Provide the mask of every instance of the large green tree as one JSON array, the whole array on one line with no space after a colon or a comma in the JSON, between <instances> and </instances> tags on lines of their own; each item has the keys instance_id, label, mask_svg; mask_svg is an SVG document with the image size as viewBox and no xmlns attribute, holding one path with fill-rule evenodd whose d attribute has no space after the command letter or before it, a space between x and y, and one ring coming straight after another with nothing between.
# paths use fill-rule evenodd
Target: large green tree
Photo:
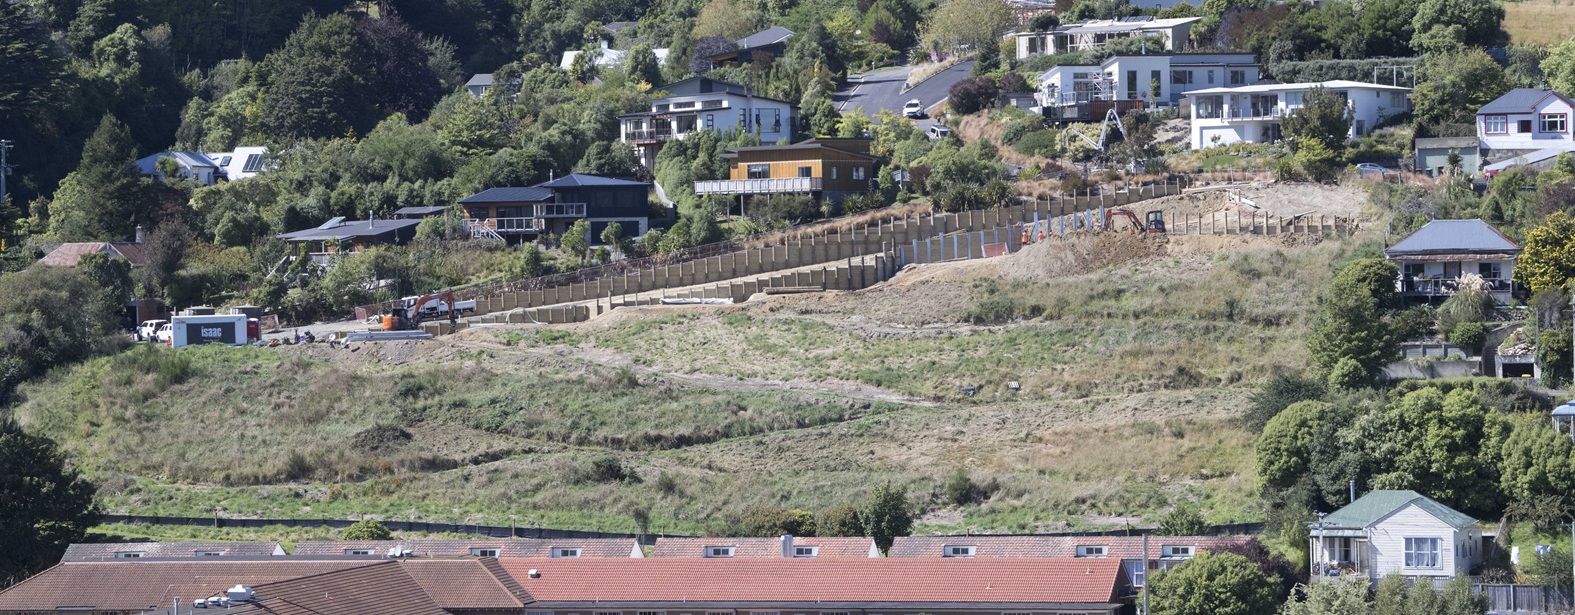
<instances>
[{"instance_id":1,"label":"large green tree","mask_svg":"<svg viewBox=\"0 0 1575 615\"><path fill-rule=\"evenodd\" d=\"M57 85L60 74L60 61L49 39L49 32L42 19L30 11L31 5L26 3L0 2L0 63L5 69L0 71L0 126L4 126L7 120L14 114L46 104Z\"/></svg>"},{"instance_id":2,"label":"large green tree","mask_svg":"<svg viewBox=\"0 0 1575 615\"><path fill-rule=\"evenodd\" d=\"M151 222L151 215L157 199L149 182L141 177L136 165L136 147L126 126L111 115L106 115L84 146L78 168L62 180L49 209L50 233L60 241L118 241L131 240L136 225Z\"/></svg>"},{"instance_id":3,"label":"large green tree","mask_svg":"<svg viewBox=\"0 0 1575 615\"><path fill-rule=\"evenodd\" d=\"M353 21L348 15L337 14L326 17L308 16L280 49L266 58L260 69L266 77L262 100L261 125L269 135L284 138L315 138L344 136L355 131L363 132L372 126L372 98L366 80L372 73L370 64L359 48Z\"/></svg>"},{"instance_id":4,"label":"large green tree","mask_svg":"<svg viewBox=\"0 0 1575 615\"><path fill-rule=\"evenodd\" d=\"M1510 90L1511 85L1503 69L1486 53L1478 48L1430 56L1423 65L1426 79L1419 83L1413 94L1414 112L1420 121L1430 124L1472 124L1478 109Z\"/></svg>"},{"instance_id":5,"label":"large green tree","mask_svg":"<svg viewBox=\"0 0 1575 615\"><path fill-rule=\"evenodd\" d=\"M1388 310L1397 304L1397 293L1394 284L1397 274L1395 264L1379 259L1360 259L1350 263L1338 273L1328 289L1321 295L1315 308L1313 327L1307 342L1314 366L1325 372L1332 371L1342 359L1353 359L1370 378L1376 376L1380 368L1398 357L1400 334L1388 318Z\"/></svg>"},{"instance_id":6,"label":"large green tree","mask_svg":"<svg viewBox=\"0 0 1575 615\"><path fill-rule=\"evenodd\" d=\"M1504 419L1494 411L1484 406L1474 392L1464 388L1453 390L1446 395L1436 388L1423 388L1406 395L1376 417L1372 431L1388 434L1372 443L1371 457L1378 466L1373 480L1376 487L1386 489L1413 489L1470 514L1491 515L1503 504L1499 484L1498 452L1507 430Z\"/></svg>"},{"instance_id":7,"label":"large green tree","mask_svg":"<svg viewBox=\"0 0 1575 615\"><path fill-rule=\"evenodd\" d=\"M1292 404L1268 421L1256 445L1258 475L1263 487L1268 490L1285 490L1294 486L1308 473L1319 420L1330 409L1330 404L1314 401L1303 401Z\"/></svg>"},{"instance_id":8,"label":"large green tree","mask_svg":"<svg viewBox=\"0 0 1575 615\"><path fill-rule=\"evenodd\" d=\"M865 535L872 537L878 547L883 553L889 550L896 537L910 535L914 519L912 509L905 488L895 487L888 483L876 488L860 516L864 524Z\"/></svg>"},{"instance_id":9,"label":"large green tree","mask_svg":"<svg viewBox=\"0 0 1575 615\"><path fill-rule=\"evenodd\" d=\"M1504 7L1496 0L1421 0L1412 21L1413 38L1412 47L1422 51L1427 45L1426 39L1430 34L1437 36L1434 30L1446 31L1452 28L1457 29L1459 42L1469 47L1482 48L1500 46L1508 40L1501 26L1505 15Z\"/></svg>"},{"instance_id":10,"label":"large green tree","mask_svg":"<svg viewBox=\"0 0 1575 615\"><path fill-rule=\"evenodd\" d=\"M1302 107L1283 121L1284 134L1296 140L1316 140L1337 154L1343 151L1345 142L1351 130L1351 114L1345 96L1323 87L1314 87L1304 94Z\"/></svg>"},{"instance_id":11,"label":"large green tree","mask_svg":"<svg viewBox=\"0 0 1575 615\"><path fill-rule=\"evenodd\" d=\"M89 528L97 523L97 515L93 508L94 487L78 474L52 440L26 433L13 419L0 417L0 580L18 578L38 571L57 562L67 545L81 541Z\"/></svg>"},{"instance_id":12,"label":"large green tree","mask_svg":"<svg viewBox=\"0 0 1575 615\"><path fill-rule=\"evenodd\" d=\"M1564 42L1551 50L1541 64L1541 68L1551 87L1562 92L1575 92L1575 38Z\"/></svg>"},{"instance_id":13,"label":"large green tree","mask_svg":"<svg viewBox=\"0 0 1575 615\"><path fill-rule=\"evenodd\" d=\"M1153 615L1260 615L1273 612L1282 600L1277 583L1262 572L1258 566L1244 557L1231 553L1207 552L1169 570L1156 573L1149 581L1150 606Z\"/></svg>"},{"instance_id":14,"label":"large green tree","mask_svg":"<svg viewBox=\"0 0 1575 615\"><path fill-rule=\"evenodd\" d=\"M1571 220L1563 211L1549 214L1542 224L1527 231L1522 255L1513 273L1513 280L1537 292L1561 287L1575 275L1575 220Z\"/></svg>"}]
</instances>

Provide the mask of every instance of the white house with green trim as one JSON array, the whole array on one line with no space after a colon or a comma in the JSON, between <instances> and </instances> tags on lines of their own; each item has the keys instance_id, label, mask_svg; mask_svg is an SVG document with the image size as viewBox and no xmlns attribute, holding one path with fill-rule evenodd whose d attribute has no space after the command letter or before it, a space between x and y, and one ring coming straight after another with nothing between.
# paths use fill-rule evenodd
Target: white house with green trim
<instances>
[{"instance_id":1,"label":"white house with green trim","mask_svg":"<svg viewBox=\"0 0 1575 615\"><path fill-rule=\"evenodd\" d=\"M1418 578L1443 579L1466 574L1481 558L1482 535L1473 518L1414 491L1406 490L1381 490L1370 492L1348 505L1309 525L1314 582L1328 578L1362 576L1375 583L1383 577L1395 574Z\"/></svg>"}]
</instances>

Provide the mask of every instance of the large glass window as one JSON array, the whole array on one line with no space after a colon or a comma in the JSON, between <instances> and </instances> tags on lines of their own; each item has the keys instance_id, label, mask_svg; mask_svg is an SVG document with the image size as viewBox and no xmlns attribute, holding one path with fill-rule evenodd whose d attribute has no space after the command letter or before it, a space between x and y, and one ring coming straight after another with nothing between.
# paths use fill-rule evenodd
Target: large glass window
<instances>
[{"instance_id":1,"label":"large glass window","mask_svg":"<svg viewBox=\"0 0 1575 615\"><path fill-rule=\"evenodd\" d=\"M1508 132L1508 121L1506 116L1498 115L1500 116L1484 116L1484 132L1490 134L1502 134Z\"/></svg>"},{"instance_id":2,"label":"large glass window","mask_svg":"<svg viewBox=\"0 0 1575 615\"><path fill-rule=\"evenodd\" d=\"M1134 588L1140 588L1144 586L1146 578L1145 562L1136 560L1132 560L1123 562L1127 574Z\"/></svg>"},{"instance_id":3,"label":"large glass window","mask_svg":"<svg viewBox=\"0 0 1575 615\"><path fill-rule=\"evenodd\" d=\"M1562 133L1567 131L1567 114L1541 114L1541 132L1556 133Z\"/></svg>"},{"instance_id":4,"label":"large glass window","mask_svg":"<svg viewBox=\"0 0 1575 615\"><path fill-rule=\"evenodd\" d=\"M1436 537L1428 538L1409 538L1404 538L1404 568L1436 568L1440 566L1439 552L1440 548L1440 539Z\"/></svg>"},{"instance_id":5,"label":"large glass window","mask_svg":"<svg viewBox=\"0 0 1575 615\"><path fill-rule=\"evenodd\" d=\"M1171 80L1173 85L1191 85L1193 82L1193 73L1189 70L1171 70Z\"/></svg>"},{"instance_id":6,"label":"large glass window","mask_svg":"<svg viewBox=\"0 0 1575 615\"><path fill-rule=\"evenodd\" d=\"M749 179L765 179L770 177L770 168L768 164L750 164L747 169Z\"/></svg>"}]
</instances>

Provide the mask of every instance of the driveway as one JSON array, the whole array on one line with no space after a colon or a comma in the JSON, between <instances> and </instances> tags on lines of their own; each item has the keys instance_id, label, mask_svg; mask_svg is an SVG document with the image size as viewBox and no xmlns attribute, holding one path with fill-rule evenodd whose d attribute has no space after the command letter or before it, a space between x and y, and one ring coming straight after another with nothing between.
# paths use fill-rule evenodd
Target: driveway
<instances>
[{"instance_id":1,"label":"driveway","mask_svg":"<svg viewBox=\"0 0 1575 615\"><path fill-rule=\"evenodd\" d=\"M952 85L970 75L974 61L965 61L932 76L906 93L901 89L913 66L905 66L851 76L846 80L846 85L834 94L833 99L840 112L848 112L855 108L862 108L866 114L872 117L884 109L900 114L906 101L917 98L927 109L940 102L947 96Z\"/></svg>"}]
</instances>

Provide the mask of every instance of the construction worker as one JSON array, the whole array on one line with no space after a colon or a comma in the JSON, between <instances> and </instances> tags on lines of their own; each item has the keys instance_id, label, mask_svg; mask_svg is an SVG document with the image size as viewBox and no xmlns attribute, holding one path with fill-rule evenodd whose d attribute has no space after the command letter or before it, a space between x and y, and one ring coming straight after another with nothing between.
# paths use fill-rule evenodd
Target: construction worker
<instances>
[{"instance_id":1,"label":"construction worker","mask_svg":"<svg viewBox=\"0 0 1575 615\"><path fill-rule=\"evenodd\" d=\"M1030 235L1029 230L1027 225L1023 225L1022 229L1021 238L1021 245L1028 245L1030 241Z\"/></svg>"},{"instance_id":2,"label":"construction worker","mask_svg":"<svg viewBox=\"0 0 1575 615\"><path fill-rule=\"evenodd\" d=\"M1046 233L1044 228L1040 227L1038 231L1037 240L1042 243L1046 238Z\"/></svg>"}]
</instances>

